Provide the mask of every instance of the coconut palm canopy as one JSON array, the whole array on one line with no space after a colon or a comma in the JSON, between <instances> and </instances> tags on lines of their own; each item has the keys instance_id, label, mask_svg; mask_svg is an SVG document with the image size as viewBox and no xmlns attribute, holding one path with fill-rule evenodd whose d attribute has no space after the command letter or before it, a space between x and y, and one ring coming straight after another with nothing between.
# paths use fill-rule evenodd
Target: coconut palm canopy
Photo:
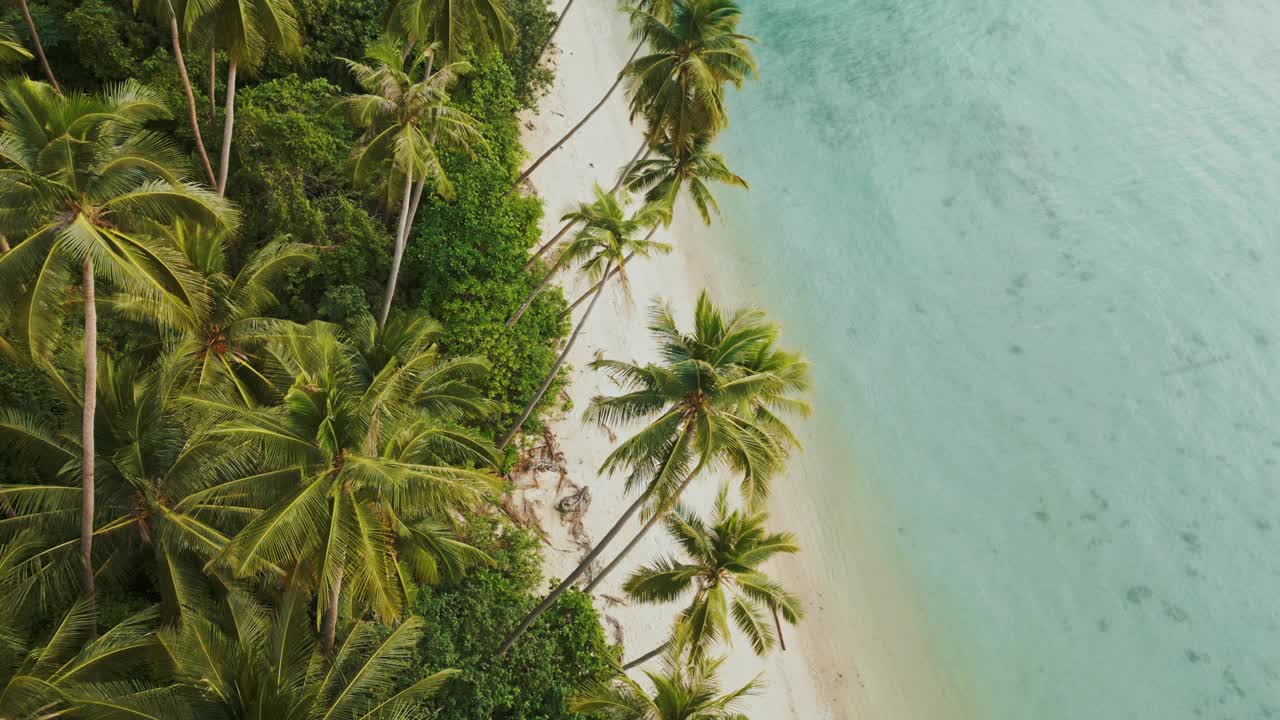
<instances>
[{"instance_id":1,"label":"coconut palm canopy","mask_svg":"<svg viewBox=\"0 0 1280 720\"><path fill-rule=\"evenodd\" d=\"M756 64L748 46L755 39L737 32L742 12L734 0L673 0L669 14L636 8L632 13L633 35L648 42L649 52L633 60L624 71L628 79L628 91L632 120L643 119L649 123L651 138L655 140L666 135L679 145L687 145L698 134L714 134L727 125L724 89L726 85L740 87L747 78L757 74Z\"/></svg>"},{"instance_id":2,"label":"coconut palm canopy","mask_svg":"<svg viewBox=\"0 0 1280 720\"><path fill-rule=\"evenodd\" d=\"M178 302L200 307L199 276L175 248L160 238L157 228L179 220L231 232L239 219L233 208L206 188L189 181L186 159L170 139L144 128L149 120L170 117L158 94L130 80L97 97L76 93L61 95L45 84L17 77L3 83L0 96L0 230L15 243L12 250L0 256L0 290L11 303L18 292L26 291L17 325L32 356L46 358L57 343L67 306L61 301L73 283L73 268L88 260L96 273L117 287L168 294Z\"/></svg>"},{"instance_id":3,"label":"coconut palm canopy","mask_svg":"<svg viewBox=\"0 0 1280 720\"><path fill-rule=\"evenodd\" d=\"M322 656L307 618L306 597L296 593L286 593L273 611L238 593L231 594L218 622L214 617L194 618L178 628L163 629L158 638L179 679L200 691L190 707L218 718L342 718L346 720L395 720L424 716L428 711L423 702L457 671L445 670L430 674L397 691L401 675L415 662L415 646L423 631L422 620L414 618L385 629L372 622L356 622L330 659Z\"/></svg>"},{"instance_id":4,"label":"coconut palm canopy","mask_svg":"<svg viewBox=\"0 0 1280 720\"><path fill-rule=\"evenodd\" d=\"M216 561L236 576L251 577L278 567L306 569L301 575L320 588L320 608L336 611L333 601L325 600L346 585L352 603L388 620L399 617L416 581L434 581L442 571L485 560L482 554L450 537L447 514L493 499L501 481L487 469L497 465L491 447L479 436L450 422L485 408L469 382L485 373L488 364L473 358L442 360L430 345L407 344L403 355L385 355L385 367L373 367L338 327L318 322L305 326L287 326L266 345L272 361L268 374L279 387L288 387L279 405L251 408L214 398L191 397L190 408L216 420L207 431L211 437L255 445L261 457L254 471L233 484L252 494L248 504L263 508L228 544Z\"/></svg>"},{"instance_id":5,"label":"coconut palm canopy","mask_svg":"<svg viewBox=\"0 0 1280 720\"><path fill-rule=\"evenodd\" d=\"M769 612L778 612L788 623L795 624L803 615L798 598L764 573L759 566L775 557L800 551L791 532L771 533L765 528L769 514L762 510L732 510L725 487L718 494L709 522L688 508L678 508L666 519L666 530L682 552L682 557L665 557L634 571L623 585L629 597L644 603L669 603L692 593L692 601L679 617L688 629L691 652L703 653L713 642L730 640L730 619L748 639L757 655L772 649L777 641Z\"/></svg>"},{"instance_id":6,"label":"coconut palm canopy","mask_svg":"<svg viewBox=\"0 0 1280 720\"><path fill-rule=\"evenodd\" d=\"M665 503L677 496L685 484L703 470L725 466L740 478L742 495L754 504L767 499L770 480L797 441L783 417L789 414L808 415L809 405L797 396L809 388L808 363L801 356L775 348L778 329L761 311L747 308L728 314L716 307L705 290L696 302L692 332L682 332L670 306L658 303L651 311L650 330L658 342L660 363L643 364L607 359L594 360L590 366L605 372L626 391L620 395L594 397L583 419L612 428L643 422L639 430L618 445L601 466L603 472L626 471L629 489L648 488Z\"/></svg>"}]
</instances>

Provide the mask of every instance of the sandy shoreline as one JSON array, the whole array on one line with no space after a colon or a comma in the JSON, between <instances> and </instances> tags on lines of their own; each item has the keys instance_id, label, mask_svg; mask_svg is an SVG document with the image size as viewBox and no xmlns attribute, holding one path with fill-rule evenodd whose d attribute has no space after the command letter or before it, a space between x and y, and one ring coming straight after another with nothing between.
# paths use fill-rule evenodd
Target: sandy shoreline
<instances>
[{"instance_id":1,"label":"sandy shoreline","mask_svg":"<svg viewBox=\"0 0 1280 720\"><path fill-rule=\"evenodd\" d=\"M634 302L629 303L617 287L603 297L569 359L574 372L569 393L573 408L551 426L565 460L564 476L550 465L516 478L515 509L536 516L547 534L546 571L549 577L563 577L584 553L581 541L601 537L628 503L621 478L597 477L595 471L616 442L606 431L583 424L579 418L591 395L616 391L604 377L582 369L596 355L639 361L654 359L652 341L644 327L649 301L659 296L674 306L679 317L688 318L697 294L706 286L725 304L743 300L732 293L719 293L714 283L722 271L712 264L707 244L710 233L687 209L679 209L673 231L660 231L658 238L676 246L673 254L628 268ZM934 672L912 672L924 659L897 646L895 634L880 628L885 601L861 604L821 574L820 554L812 562L798 561L768 569L804 599L808 619L798 628L786 628L788 650L757 659L743 639L733 648L722 677L726 687L739 685L760 673L766 687L749 701L748 710L753 719L938 718L941 708L917 701L923 690L900 679L923 679ZM540 103L540 114L522 118L524 143L535 156L551 145L599 100L632 50L625 17L607 0L575 3L556 39L560 47L555 87ZM531 181L545 201L544 238L556 230L561 212L590 193L593 182L608 187L640 143L640 129L631 127L621 91L576 136L532 175ZM623 639L629 658L644 652L665 639L678 606L624 605L620 585L631 568L671 551L664 533L655 530L635 550L626 566L609 577L595 597L612 639ZM803 542L817 523L811 499L797 486L777 481L773 527L799 530ZM555 509L556 501L576 487L590 487L592 503L576 539ZM685 500L698 508L709 508L720 478L707 477L689 489ZM871 651L898 655L889 672L870 673L859 667ZM586 284L566 275L566 296L573 299ZM857 618L847 616L850 607L875 610ZM804 553L821 553L819 546L804 543ZM795 462L789 479L806 474ZM628 537L640 526L637 520L624 536ZM867 687L871 676L880 690ZM858 580L869 580L861 570Z\"/></svg>"}]
</instances>

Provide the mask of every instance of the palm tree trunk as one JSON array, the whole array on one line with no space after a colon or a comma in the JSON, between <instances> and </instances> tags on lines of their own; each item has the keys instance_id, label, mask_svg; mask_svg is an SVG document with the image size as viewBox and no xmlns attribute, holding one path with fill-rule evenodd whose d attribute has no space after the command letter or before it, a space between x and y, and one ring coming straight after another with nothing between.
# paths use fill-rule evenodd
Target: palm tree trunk
<instances>
[{"instance_id":1,"label":"palm tree trunk","mask_svg":"<svg viewBox=\"0 0 1280 720\"><path fill-rule=\"evenodd\" d=\"M503 641L495 653L501 657L521 635L544 613L549 609L562 594L570 588L573 584L590 566L622 529L627 522L642 506L649 497L651 489L647 489L627 509L608 532L569 575L532 611L520 623Z\"/></svg>"},{"instance_id":2,"label":"palm tree trunk","mask_svg":"<svg viewBox=\"0 0 1280 720\"><path fill-rule=\"evenodd\" d=\"M653 515L633 538L606 567L593 577L592 581L584 588L584 592L589 593L608 575L614 570L657 523L665 517L678 501L680 497L700 470L702 466L698 466L682 483L673 495Z\"/></svg>"},{"instance_id":3,"label":"palm tree trunk","mask_svg":"<svg viewBox=\"0 0 1280 720\"><path fill-rule=\"evenodd\" d=\"M780 645L780 649L785 652L786 650L786 646L782 628L778 616L776 607L770 607L775 623L778 638Z\"/></svg>"},{"instance_id":4,"label":"palm tree trunk","mask_svg":"<svg viewBox=\"0 0 1280 720\"><path fill-rule=\"evenodd\" d=\"M577 222L571 221L562 226L555 236L541 246L523 267L525 271L529 270L537 260L553 247ZM648 153L648 142L644 141L633 157L623 169L614 185L610 191L610 195L618 192L631 168Z\"/></svg>"},{"instance_id":5,"label":"palm tree trunk","mask_svg":"<svg viewBox=\"0 0 1280 720\"><path fill-rule=\"evenodd\" d=\"M83 266L84 319L84 378L82 427L82 497L80 532L80 551L82 566L82 592L92 607L95 595L94 580L94 570L91 558L95 507L95 433L97 362L97 327L94 267L91 259L85 259Z\"/></svg>"},{"instance_id":6,"label":"palm tree trunk","mask_svg":"<svg viewBox=\"0 0 1280 720\"><path fill-rule=\"evenodd\" d=\"M410 208L412 203L413 181L412 174L407 175L399 218L393 255L393 262L384 297L384 301L378 324L379 329L384 327L387 320L394 295L399 271L407 237L407 225Z\"/></svg>"},{"instance_id":7,"label":"palm tree trunk","mask_svg":"<svg viewBox=\"0 0 1280 720\"><path fill-rule=\"evenodd\" d=\"M603 278L590 288L582 293L564 312L562 317L567 317L583 302L593 293L597 291L606 282L621 270L615 269L607 276ZM625 256L621 265L623 267L635 256L634 252Z\"/></svg>"},{"instance_id":8,"label":"palm tree trunk","mask_svg":"<svg viewBox=\"0 0 1280 720\"><path fill-rule=\"evenodd\" d=\"M10 251L11 247L6 238L3 234L0 234L0 254L6 253Z\"/></svg>"},{"instance_id":9,"label":"palm tree trunk","mask_svg":"<svg viewBox=\"0 0 1280 720\"><path fill-rule=\"evenodd\" d=\"M620 71L615 81L596 105L591 108L589 112L549 149L543 153L539 158L520 175L512 186L510 191L513 191L522 183L546 160L557 151L585 125L608 101L620 85L624 78L625 66L624 71ZM643 42L638 44L627 64L628 65L633 61L643 46Z\"/></svg>"},{"instance_id":10,"label":"palm tree trunk","mask_svg":"<svg viewBox=\"0 0 1280 720\"><path fill-rule=\"evenodd\" d=\"M170 27L171 43L181 79L188 108L188 113L196 147L209 181L210 187L214 187L217 181L203 141L198 119L198 112L190 79L185 62L180 39L180 31L177 18L170 7Z\"/></svg>"},{"instance_id":11,"label":"palm tree trunk","mask_svg":"<svg viewBox=\"0 0 1280 720\"><path fill-rule=\"evenodd\" d=\"M531 305L539 294L544 291L551 281L562 267L566 258L564 254L562 254L540 282L529 294L524 302L506 323L508 329L514 326Z\"/></svg>"},{"instance_id":12,"label":"palm tree trunk","mask_svg":"<svg viewBox=\"0 0 1280 720\"><path fill-rule=\"evenodd\" d=\"M237 65L233 59L229 64L225 105L223 132L217 188L219 196L225 195L229 165L234 123Z\"/></svg>"},{"instance_id":13,"label":"palm tree trunk","mask_svg":"<svg viewBox=\"0 0 1280 720\"><path fill-rule=\"evenodd\" d=\"M520 418L501 440L497 446L498 451L505 448L517 433L531 414L535 406L545 393L555 378L558 372L565 362L592 311L603 293L603 286L595 296L571 335L563 350L538 391L526 406ZM605 274L609 271L611 263L606 263Z\"/></svg>"},{"instance_id":14,"label":"palm tree trunk","mask_svg":"<svg viewBox=\"0 0 1280 720\"><path fill-rule=\"evenodd\" d=\"M541 246L538 249L527 261L522 270L528 271L534 265L536 261L557 244L560 239L573 227L577 224L577 220L571 220L561 227L561 229L549 240Z\"/></svg>"},{"instance_id":15,"label":"palm tree trunk","mask_svg":"<svg viewBox=\"0 0 1280 720\"><path fill-rule=\"evenodd\" d=\"M336 637L340 595L343 578L342 570L339 566L334 584L327 594L327 603L324 614L322 632L322 646L323 654L327 657L331 656Z\"/></svg>"},{"instance_id":16,"label":"palm tree trunk","mask_svg":"<svg viewBox=\"0 0 1280 720\"><path fill-rule=\"evenodd\" d=\"M636 659L629 662L623 665L623 670L629 670L644 663L660 654L670 645L670 641L668 640L652 650Z\"/></svg>"},{"instance_id":17,"label":"palm tree trunk","mask_svg":"<svg viewBox=\"0 0 1280 720\"><path fill-rule=\"evenodd\" d=\"M216 79L217 68L216 47L211 44L209 51L208 82L209 114L209 121L211 125L215 122L216 100Z\"/></svg>"},{"instance_id":18,"label":"palm tree trunk","mask_svg":"<svg viewBox=\"0 0 1280 720\"><path fill-rule=\"evenodd\" d=\"M537 57L537 64L541 62L554 37L562 26L565 19L575 0L568 0L539 51Z\"/></svg>"},{"instance_id":19,"label":"palm tree trunk","mask_svg":"<svg viewBox=\"0 0 1280 720\"><path fill-rule=\"evenodd\" d=\"M581 295L567 308L562 317L568 317L576 307L582 303L587 297L608 282L608 280L623 271L626 265L635 257L635 253L633 252L626 255L618 267L605 274L600 281L587 290ZM655 225L646 236L646 242L651 239L659 227Z\"/></svg>"},{"instance_id":20,"label":"palm tree trunk","mask_svg":"<svg viewBox=\"0 0 1280 720\"><path fill-rule=\"evenodd\" d=\"M43 70L50 84L58 94L61 94L60 87L55 78L44 51L39 34L35 26L29 10L28 5L26 0L19 0L19 5L25 22L32 38L33 44Z\"/></svg>"}]
</instances>

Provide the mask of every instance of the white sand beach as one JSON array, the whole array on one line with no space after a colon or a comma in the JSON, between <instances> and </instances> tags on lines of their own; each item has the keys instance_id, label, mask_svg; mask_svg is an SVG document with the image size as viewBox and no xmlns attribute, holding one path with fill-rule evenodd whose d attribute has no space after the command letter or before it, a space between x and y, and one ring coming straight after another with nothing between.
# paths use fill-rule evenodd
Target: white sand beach
<instances>
[{"instance_id":1,"label":"white sand beach","mask_svg":"<svg viewBox=\"0 0 1280 720\"><path fill-rule=\"evenodd\" d=\"M884 591L883 573L869 564L862 581L874 579L875 592L849 593L845 588L828 586L830 575L822 572L821 549L804 542L815 537L812 503L804 497L802 463L795 462L788 482L776 482L773 528L797 530L803 544L802 557L767 569L803 598L807 617L798 628L786 628L787 650L758 659L743 638L733 648L722 677L726 687L735 687L760 674L764 687L747 705L752 720L878 718L899 720L945 716L916 682L936 674L925 667L924 653L907 649L921 644L918 630L910 629L904 605ZM607 379L583 368L596 355L639 361L654 359L652 340L645 328L648 307L655 296L672 303L679 317L688 318L698 292L707 285L722 303L740 302L739 292L717 293L709 229L692 217L691 208L678 210L676 228L657 237L676 246L671 255L628 267L633 302L615 285L601 300L572 353L571 410L551 425L567 473L548 466L516 477L515 511L537 517L547 536L546 570L549 577L563 577L585 552L555 509L555 502L583 485L590 488L591 505L583 520L579 542L601 537L631 500L623 493L623 478L597 477L596 470L617 441L609 432L581 422L581 412L593 395L617 391ZM523 118L525 145L535 156L551 145L600 99L632 51L626 18L609 0L582 0L574 5L558 35L557 78L550 95L541 101L538 115ZM531 177L530 182L547 202L544 239L558 229L560 212L589 195L593 182L610 187L619 168L631 158L640 142L640 129L631 127L621 89L591 121ZM628 657L635 657L665 640L678 606L625 605L621 584L632 568L673 550L663 531L656 529L633 552L628 563L605 580L595 597L611 640L624 640ZM709 508L720 479L708 477L691 487L685 501L698 508ZM571 300L585 289L585 284L566 272L566 296ZM620 549L641 524L636 520L613 545Z\"/></svg>"}]
</instances>

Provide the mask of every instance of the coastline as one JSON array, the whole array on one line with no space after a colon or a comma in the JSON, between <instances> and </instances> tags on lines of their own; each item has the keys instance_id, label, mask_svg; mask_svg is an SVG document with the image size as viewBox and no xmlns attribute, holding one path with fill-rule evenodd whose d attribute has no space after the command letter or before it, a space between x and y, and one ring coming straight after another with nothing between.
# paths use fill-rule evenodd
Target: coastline
<instances>
[{"instance_id":1,"label":"coastline","mask_svg":"<svg viewBox=\"0 0 1280 720\"><path fill-rule=\"evenodd\" d=\"M817 458L797 454L771 502L775 527L799 533L803 550L798 559L768 568L803 600L807 618L796 628L784 628L788 648L758 659L741 638L728 655L721 677L726 688L737 687L759 674L764 686L745 706L754 718L842 719L847 718L940 718L953 714L926 689L937 673L929 666L920 629L907 621L915 618L903 596L882 589L900 585L883 560L858 558L857 584L876 587L853 590L836 585L822 565L823 548L816 543L820 525L814 501L797 483L822 474ZM656 296L673 305L679 317L688 318L698 293L707 286L720 304L759 302L732 286L724 260L711 257L714 228L705 228L688 207L679 209L673 228L660 230L655 239L673 244L672 254L628 267L632 302L616 286L605 294L569 358L571 409L548 424L565 463L558 468L554 458L517 477L510 510L537 523L544 533L545 573L548 578L564 577L584 553L583 544L602 536L628 501L621 478L596 476L596 469L615 444L607 431L580 422L581 411L592 396L616 389L602 376L583 369L595 355L644 361L653 359L653 342L645 328L647 308ZM522 115L522 140L535 158L587 113L613 81L632 49L625 16L608 4L577 3L557 35L556 80L549 95L539 102L539 113ZM641 131L629 123L625 99L620 89L582 129L529 179L546 204L543 238L555 232L562 211L589 194L594 181L608 188L640 143ZM632 567L673 551L671 542L658 530L638 544L629 563L606 580L595 597L611 641L623 640L628 658L644 653L665 639L678 606L625 605L620 585ZM576 529L554 507L577 486L590 488L591 505ZM687 490L686 501L702 509L709 506L722 478L707 477ZM566 297L572 300L587 284L566 273ZM869 541L873 531L857 522L856 538ZM635 520L627 535L640 527Z\"/></svg>"}]
</instances>

